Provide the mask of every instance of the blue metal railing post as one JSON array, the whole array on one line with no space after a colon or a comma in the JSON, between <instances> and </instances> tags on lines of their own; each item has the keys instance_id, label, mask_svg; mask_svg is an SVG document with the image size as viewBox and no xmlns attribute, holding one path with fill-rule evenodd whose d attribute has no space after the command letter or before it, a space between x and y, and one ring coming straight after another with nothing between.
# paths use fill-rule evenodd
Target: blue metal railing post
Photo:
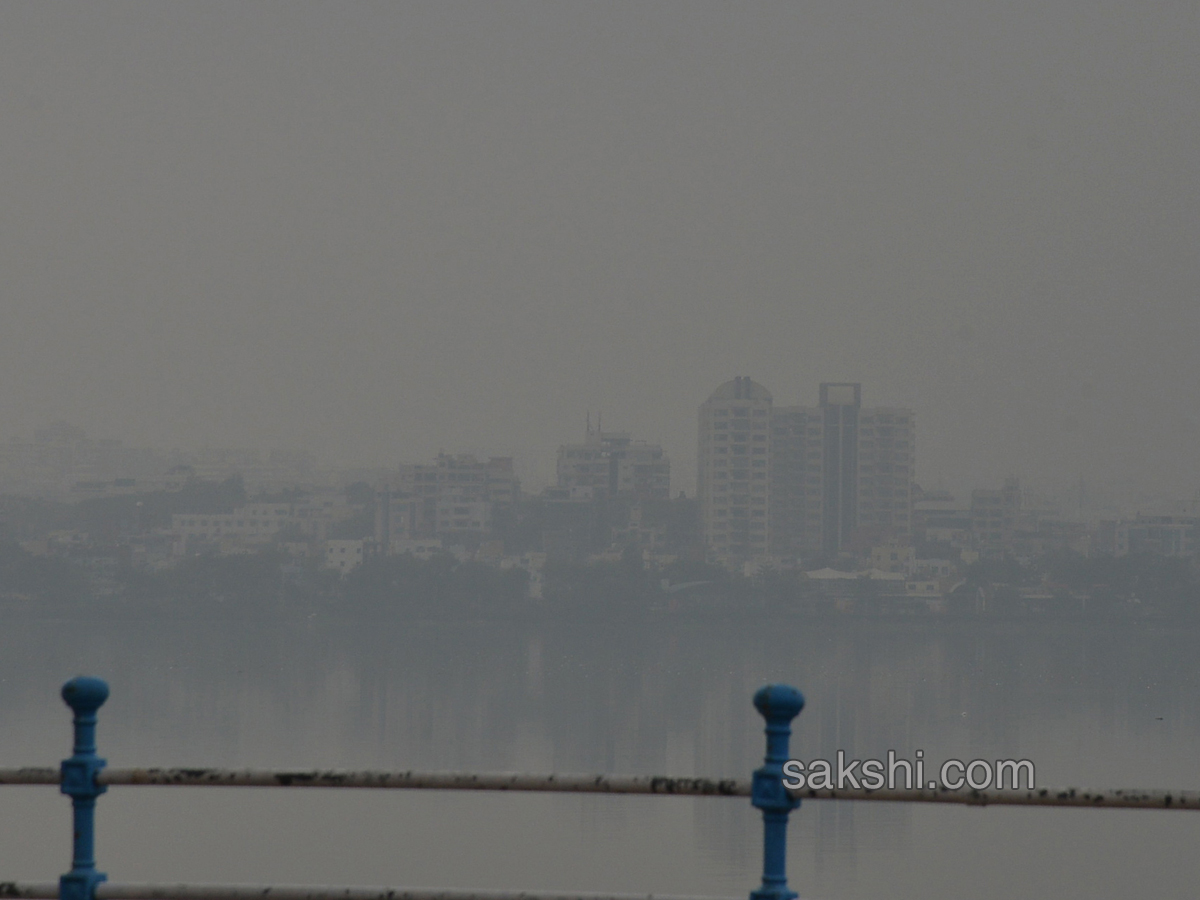
<instances>
[{"instance_id":1,"label":"blue metal railing post","mask_svg":"<svg viewBox=\"0 0 1200 900\"><path fill-rule=\"evenodd\" d=\"M753 772L751 804L762 811L764 827L763 881L761 887L750 894L751 900L794 900L798 895L788 888L786 877L786 831L790 812L800 806L800 800L790 797L783 783L783 765L788 760L791 722L804 707L804 698L798 690L786 685L768 685L756 692L753 699L754 705L766 721L766 753L763 766Z\"/></svg>"},{"instance_id":2,"label":"blue metal railing post","mask_svg":"<svg viewBox=\"0 0 1200 900\"><path fill-rule=\"evenodd\" d=\"M110 695L108 685L101 679L77 676L62 687L62 697L74 713L74 740L73 755L61 763L61 792L73 798L73 855L71 871L59 879L59 900L94 900L95 885L106 880L106 875L96 871L94 853L94 817L96 798L106 790L105 786L96 784L96 775L107 762L97 756L95 738L98 709Z\"/></svg>"}]
</instances>

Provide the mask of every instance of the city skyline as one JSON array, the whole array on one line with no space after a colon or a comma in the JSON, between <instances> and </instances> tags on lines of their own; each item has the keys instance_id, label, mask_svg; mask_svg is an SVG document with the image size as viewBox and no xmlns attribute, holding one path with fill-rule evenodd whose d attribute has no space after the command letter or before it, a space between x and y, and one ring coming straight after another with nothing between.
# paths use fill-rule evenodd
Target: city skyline
<instances>
[{"instance_id":1,"label":"city skyline","mask_svg":"<svg viewBox=\"0 0 1200 900\"><path fill-rule=\"evenodd\" d=\"M17 4L0 10L0 71L8 98L0 147L10 239L0 246L0 435L23 434L57 418L140 447L303 447L343 465L432 458L438 450L499 454L529 461L528 481L551 482L556 448L587 409L667 449L685 486L692 482L693 411L710 386L743 371L791 396L820 381L869 383L875 403L915 409L923 428L922 478L963 490L1016 473L1030 483L1127 483L1143 493L1200 484L1200 418L1191 399L1200 393L1200 268L1196 267L1197 21L1180 7L1143 12L1071 1L1032 11L968 4L955 16L904 2L863 18L836 4L730 12L721 5L526 8L502 3L471 11L441 4L263 7Z\"/></svg>"},{"instance_id":2,"label":"city skyline","mask_svg":"<svg viewBox=\"0 0 1200 900\"><path fill-rule=\"evenodd\" d=\"M227 771L543 772L550 787L567 771L755 780L747 802L534 797L514 816L506 797L301 792L204 809L182 817L139 796L102 801L114 818L97 865L125 884L445 885L449 889L713 897L779 893L785 855L799 895L850 900L1081 895L1093 900L1194 893L1196 816L1145 812L1131 841L1123 814L987 812L807 799L784 847L759 853L757 805L779 838L761 782L762 717L793 710L761 685L795 685L807 698L790 746L805 759L949 760L1030 760L1042 787L1175 799L1194 790L1200 555L1200 13L1196 3L1132 4L1115 0L549 3L524 0L214 3L143 0L22 0L0 4L0 600L7 626L1 754L17 782L46 763L38 735L69 723L54 695L73 672L111 683L101 750L114 765L212 765ZM25 894L51 894L64 801L15 793L0 827L1 878ZM84 839L64 886L92 883Z\"/></svg>"},{"instance_id":3,"label":"city skyline","mask_svg":"<svg viewBox=\"0 0 1200 900\"><path fill-rule=\"evenodd\" d=\"M517 477L528 490L538 491L559 483L555 451L545 446L530 456L507 454L495 443L466 447L438 447L425 457L401 456L398 450L388 461L368 461L349 458L339 463L303 447L221 447L210 444L190 448L138 447L127 444L119 437L93 435L74 424L59 420L38 425L28 437L13 433L0 441L0 483L7 461L42 440L84 439L93 452L103 456L121 452L129 458L140 456L142 475L154 474L165 477L160 465L166 458L198 467L200 478L208 471L258 470L281 464L292 470L318 468L328 472L358 473L367 480L384 477L419 459L434 459L443 454L510 458ZM998 470L998 475L954 483L932 471L927 475L914 468L913 481L926 489L948 491L959 496L968 496L982 485L996 484L1015 476L1028 488L1075 514L1109 515L1139 511L1174 513L1196 510L1200 504L1200 489L1189 483L1146 490L1132 478L1100 482L1082 478L1042 479L1014 468ZM688 446L673 452L644 432L636 432L638 444L662 447L670 472L671 495L696 495L695 412L689 416L693 424ZM807 394L827 381L798 387L792 396ZM160 467L152 472L144 467L152 454L158 454ZM585 410L582 417L591 429L592 411ZM565 426L557 447L562 449L569 426ZM611 434L628 436L634 432L624 428ZM595 433L599 434L600 414L597 409ZM911 412L924 421L919 409ZM804 406L791 409L803 414Z\"/></svg>"}]
</instances>

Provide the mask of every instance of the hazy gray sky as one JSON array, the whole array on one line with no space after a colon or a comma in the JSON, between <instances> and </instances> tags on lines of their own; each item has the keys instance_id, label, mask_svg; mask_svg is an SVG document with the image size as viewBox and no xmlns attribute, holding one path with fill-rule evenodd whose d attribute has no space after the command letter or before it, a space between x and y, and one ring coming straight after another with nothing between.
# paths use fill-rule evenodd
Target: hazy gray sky
<instances>
[{"instance_id":1,"label":"hazy gray sky","mask_svg":"<svg viewBox=\"0 0 1200 900\"><path fill-rule=\"evenodd\" d=\"M396 462L456 449L516 454L530 481L552 477L555 446L581 435L586 409L603 409L605 425L662 441L673 458L677 488L693 489L696 408L721 380L750 374L784 403L814 403L819 380L861 380L866 404L909 404L919 413L919 479L956 485L996 481L1008 472L1043 480L1093 479L1200 488L1200 8L1193 2L842 3L447 3L4 3L0 12L0 439L60 418L137 446L306 446L338 462Z\"/></svg>"}]
</instances>

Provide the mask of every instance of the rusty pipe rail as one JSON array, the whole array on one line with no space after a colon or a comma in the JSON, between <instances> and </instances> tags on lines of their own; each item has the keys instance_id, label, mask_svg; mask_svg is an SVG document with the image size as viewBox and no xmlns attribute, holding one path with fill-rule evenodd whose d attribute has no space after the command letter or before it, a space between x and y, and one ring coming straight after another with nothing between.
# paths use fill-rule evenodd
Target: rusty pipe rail
<instances>
[{"instance_id":1,"label":"rusty pipe rail","mask_svg":"<svg viewBox=\"0 0 1200 900\"><path fill-rule=\"evenodd\" d=\"M228 884L152 884L103 882L95 887L95 900L726 900L730 899L656 894L617 894L566 892L450 890L419 888ZM19 898L23 900L59 900L59 885L53 882L39 883L0 882L0 898Z\"/></svg>"},{"instance_id":2,"label":"rusty pipe rail","mask_svg":"<svg viewBox=\"0 0 1200 900\"><path fill-rule=\"evenodd\" d=\"M801 789L788 792L793 798L807 800L838 800L952 804L974 806L994 805L1093 808L1200 810L1200 792L1127 789L1091 790L1072 788L1042 788L1031 790L1014 790L886 789L873 790L860 788L847 790L829 789Z\"/></svg>"},{"instance_id":3,"label":"rusty pipe rail","mask_svg":"<svg viewBox=\"0 0 1200 900\"><path fill-rule=\"evenodd\" d=\"M652 795L750 797L750 780L688 777L577 774L349 771L327 770L292 771L204 768L113 768L101 770L95 778L99 785L160 786L362 788L586 793ZM1200 810L1200 792L1131 789L1093 790L1069 787L995 791L935 789L802 789L787 792L795 799L933 803L981 806L987 805ZM31 766L27 768L0 768L0 785L58 785L62 781L59 769Z\"/></svg>"},{"instance_id":4,"label":"rusty pipe rail","mask_svg":"<svg viewBox=\"0 0 1200 900\"><path fill-rule=\"evenodd\" d=\"M627 775L356 771L319 770L301 771L201 768L115 768L102 769L96 776L96 784L141 786L318 787L511 791L630 794L650 794L750 796L749 780ZM61 781L59 770L50 768L0 769L0 784L57 785Z\"/></svg>"}]
</instances>

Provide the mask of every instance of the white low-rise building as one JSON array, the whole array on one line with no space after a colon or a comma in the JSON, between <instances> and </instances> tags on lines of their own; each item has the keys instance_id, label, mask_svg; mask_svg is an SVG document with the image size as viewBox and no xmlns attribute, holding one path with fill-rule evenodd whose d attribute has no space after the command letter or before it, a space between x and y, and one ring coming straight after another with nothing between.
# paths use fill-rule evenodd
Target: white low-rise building
<instances>
[{"instance_id":1,"label":"white low-rise building","mask_svg":"<svg viewBox=\"0 0 1200 900\"><path fill-rule=\"evenodd\" d=\"M1189 557L1195 555L1197 543L1197 529L1200 518L1181 515L1151 515L1139 514L1134 519L1120 521L1116 527L1115 555L1120 556L1141 554L1176 557Z\"/></svg>"},{"instance_id":2,"label":"white low-rise building","mask_svg":"<svg viewBox=\"0 0 1200 900\"><path fill-rule=\"evenodd\" d=\"M438 498L436 505L435 531L439 534L445 534L451 532L485 532L491 527L492 503L484 501L470 500L461 495L452 493Z\"/></svg>"},{"instance_id":3,"label":"white low-rise building","mask_svg":"<svg viewBox=\"0 0 1200 900\"><path fill-rule=\"evenodd\" d=\"M593 431L589 420L584 443L561 445L558 452L557 479L559 488L573 489L581 487L591 488L596 497L630 496L667 499L670 493L670 462L660 445L635 440L626 432L602 432L598 427Z\"/></svg>"},{"instance_id":4,"label":"white low-rise building","mask_svg":"<svg viewBox=\"0 0 1200 900\"><path fill-rule=\"evenodd\" d=\"M347 503L339 492L323 492L296 502L277 502L253 501L235 509L230 513L196 513L176 514L172 515L172 530L176 537L176 555L184 555L189 547L200 545L242 546L271 543L287 528L307 539L317 541L325 540L331 526L353 515L356 509Z\"/></svg>"},{"instance_id":5,"label":"white low-rise building","mask_svg":"<svg viewBox=\"0 0 1200 900\"><path fill-rule=\"evenodd\" d=\"M410 554L418 559L427 560L443 550L442 540L438 538L423 538L417 539L409 538L407 539L393 539L390 546L392 555L399 555Z\"/></svg>"},{"instance_id":6,"label":"white low-rise building","mask_svg":"<svg viewBox=\"0 0 1200 900\"><path fill-rule=\"evenodd\" d=\"M336 570L343 575L347 574L363 564L365 556L367 542L361 539L352 540L326 540L325 545L325 567Z\"/></svg>"}]
</instances>

